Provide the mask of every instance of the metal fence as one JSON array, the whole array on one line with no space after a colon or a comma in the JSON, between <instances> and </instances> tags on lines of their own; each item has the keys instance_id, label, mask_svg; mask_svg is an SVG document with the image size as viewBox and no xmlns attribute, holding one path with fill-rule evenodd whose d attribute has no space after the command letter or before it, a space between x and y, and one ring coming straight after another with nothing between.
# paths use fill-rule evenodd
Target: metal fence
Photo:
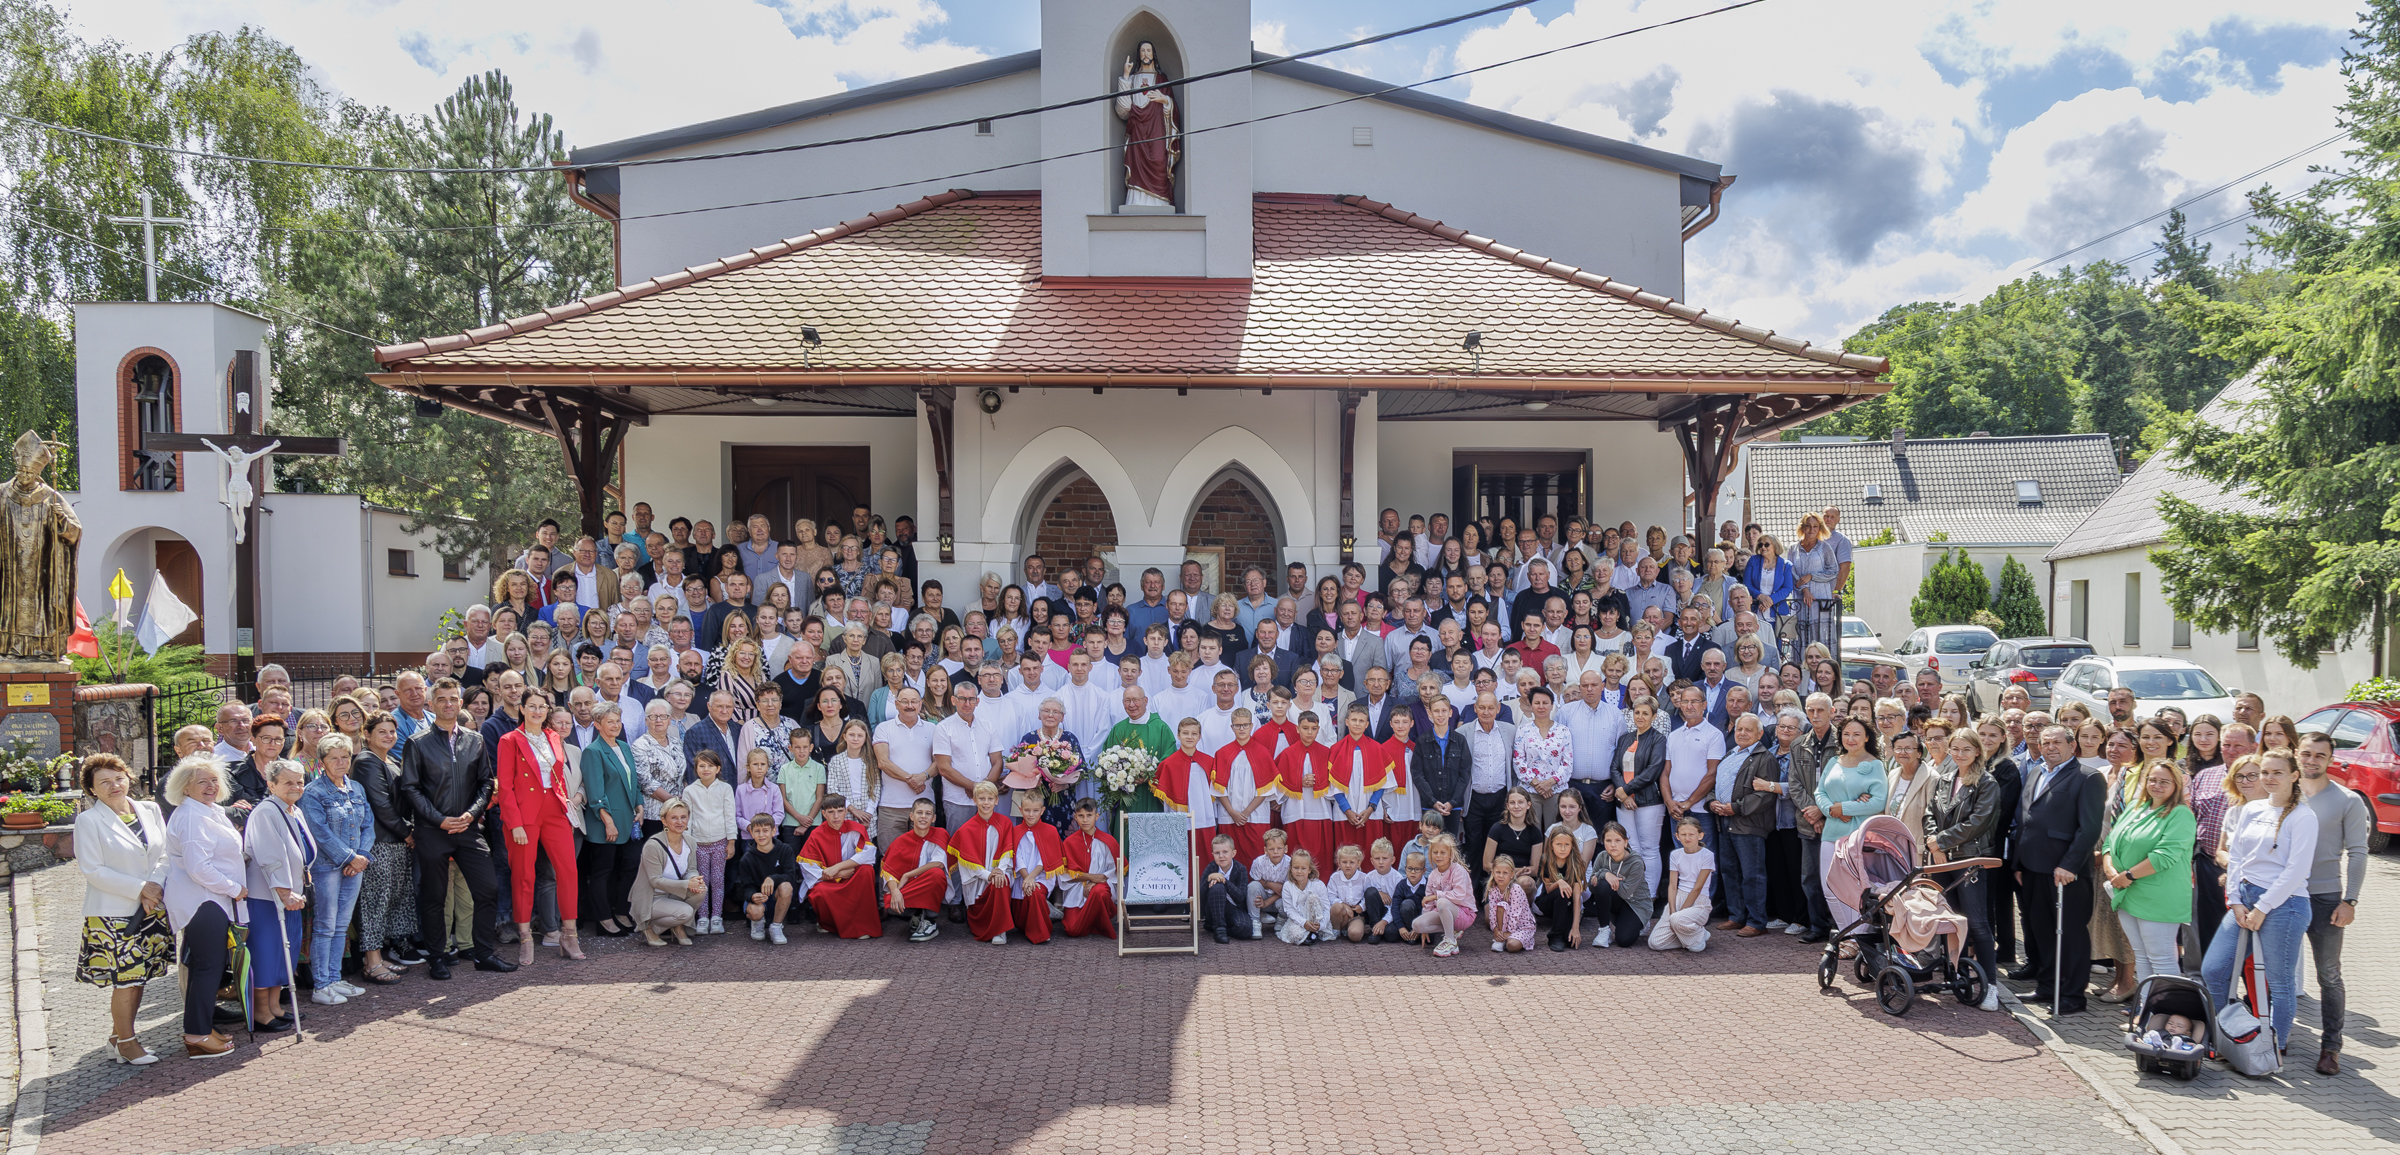
<instances>
[{"instance_id":1,"label":"metal fence","mask_svg":"<svg viewBox=\"0 0 2400 1155\"><path fill-rule=\"evenodd\" d=\"M173 763L173 735L184 726L196 724L213 727L219 708L232 702L254 705L260 696L256 686L205 674L190 674L169 681L152 702L152 737L154 744L152 765L161 779ZM393 684L392 676L361 677L349 670L291 670L292 708L294 715L303 710L328 707L343 678L353 678L362 686L380 688Z\"/></svg>"}]
</instances>

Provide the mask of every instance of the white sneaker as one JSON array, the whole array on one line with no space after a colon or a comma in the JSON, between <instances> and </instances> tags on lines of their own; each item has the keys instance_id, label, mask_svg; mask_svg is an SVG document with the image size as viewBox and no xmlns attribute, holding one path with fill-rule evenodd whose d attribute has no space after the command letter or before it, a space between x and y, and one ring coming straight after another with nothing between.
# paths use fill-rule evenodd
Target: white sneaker
<instances>
[{"instance_id":1,"label":"white sneaker","mask_svg":"<svg viewBox=\"0 0 2400 1155\"><path fill-rule=\"evenodd\" d=\"M1614 925L1602 927L1595 941L1595 947L1609 948L1614 946Z\"/></svg>"},{"instance_id":2,"label":"white sneaker","mask_svg":"<svg viewBox=\"0 0 2400 1155\"><path fill-rule=\"evenodd\" d=\"M321 987L311 992L310 997L312 1001L321 1005L338 1005L348 1001L347 997L340 993L329 988Z\"/></svg>"},{"instance_id":3,"label":"white sneaker","mask_svg":"<svg viewBox=\"0 0 2400 1155\"><path fill-rule=\"evenodd\" d=\"M993 945L1006 945L1007 941L1007 934L1004 932L995 936L989 940Z\"/></svg>"},{"instance_id":4,"label":"white sneaker","mask_svg":"<svg viewBox=\"0 0 2400 1155\"><path fill-rule=\"evenodd\" d=\"M1505 948L1504 944L1501 940L1495 939L1491 945L1491 950L1496 953L1501 953L1505 952Z\"/></svg>"},{"instance_id":5,"label":"white sneaker","mask_svg":"<svg viewBox=\"0 0 2400 1155\"><path fill-rule=\"evenodd\" d=\"M781 945L787 944L788 940L784 928L779 924L773 924L768 929L768 936L774 944Z\"/></svg>"},{"instance_id":6,"label":"white sneaker","mask_svg":"<svg viewBox=\"0 0 2400 1155\"><path fill-rule=\"evenodd\" d=\"M1257 940L1264 938L1264 926L1263 921L1254 920L1250 939Z\"/></svg>"},{"instance_id":7,"label":"white sneaker","mask_svg":"<svg viewBox=\"0 0 2400 1155\"><path fill-rule=\"evenodd\" d=\"M749 937L754 941L764 941L767 936L765 919L750 919L749 924Z\"/></svg>"},{"instance_id":8,"label":"white sneaker","mask_svg":"<svg viewBox=\"0 0 2400 1155\"><path fill-rule=\"evenodd\" d=\"M1771 931L1785 931L1791 924L1783 920L1776 919L1766 922L1764 929Z\"/></svg>"},{"instance_id":9,"label":"white sneaker","mask_svg":"<svg viewBox=\"0 0 2400 1155\"><path fill-rule=\"evenodd\" d=\"M1788 935L1797 936L1805 934L1807 930L1806 926L1802 924L1788 924L1782 928L1784 933Z\"/></svg>"},{"instance_id":10,"label":"white sneaker","mask_svg":"<svg viewBox=\"0 0 2400 1155\"><path fill-rule=\"evenodd\" d=\"M1996 985L1987 986L1987 992L1978 1009L1987 1012L1997 1012L2000 1008L1998 997L1998 989Z\"/></svg>"},{"instance_id":11,"label":"white sneaker","mask_svg":"<svg viewBox=\"0 0 2400 1155\"><path fill-rule=\"evenodd\" d=\"M333 990L347 998L353 998L361 996L366 993L365 989L349 982L345 979L331 984Z\"/></svg>"}]
</instances>

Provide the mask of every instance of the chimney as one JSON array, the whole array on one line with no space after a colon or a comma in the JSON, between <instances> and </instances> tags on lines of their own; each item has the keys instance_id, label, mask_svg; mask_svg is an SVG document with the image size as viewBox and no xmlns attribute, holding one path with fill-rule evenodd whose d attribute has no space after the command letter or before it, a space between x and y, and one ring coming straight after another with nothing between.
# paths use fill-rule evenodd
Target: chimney
<instances>
[{"instance_id":1,"label":"chimney","mask_svg":"<svg viewBox=\"0 0 2400 1155\"><path fill-rule=\"evenodd\" d=\"M1895 426L1892 433L1892 453L1895 459L1906 458L1906 432L1903 426Z\"/></svg>"}]
</instances>

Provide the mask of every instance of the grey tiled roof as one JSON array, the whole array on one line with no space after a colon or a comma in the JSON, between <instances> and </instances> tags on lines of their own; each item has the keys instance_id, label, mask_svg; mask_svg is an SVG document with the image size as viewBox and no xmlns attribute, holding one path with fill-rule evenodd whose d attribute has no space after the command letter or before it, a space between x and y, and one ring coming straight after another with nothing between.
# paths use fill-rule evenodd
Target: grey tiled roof
<instances>
[{"instance_id":1,"label":"grey tiled roof","mask_svg":"<svg viewBox=\"0 0 2400 1155\"><path fill-rule=\"evenodd\" d=\"M1898 540L1912 542L1928 542L1938 533L1947 535L1948 544L1967 545L2039 544L2046 546L2061 539L2092 511L2087 507L2052 508L2046 501L2044 506L2014 511L1992 512L1972 510L1902 515L1898 520ZM1844 506L1844 533L1848 533L1854 515Z\"/></svg>"},{"instance_id":2,"label":"grey tiled roof","mask_svg":"<svg viewBox=\"0 0 2400 1155\"><path fill-rule=\"evenodd\" d=\"M2158 498L2168 493L2197 504L2245 510L2261 509L2260 503L2230 494L2212 482L2180 471L2181 458L2160 452L2152 456L2080 524L2058 540L2045 559L2053 561L2161 543L2165 536L2165 525L2157 510ZM2261 398L2265 391L2248 378L2227 385L2201 413L2201 419L2229 428L2244 423L2244 416L2233 407Z\"/></svg>"},{"instance_id":3,"label":"grey tiled roof","mask_svg":"<svg viewBox=\"0 0 2400 1155\"><path fill-rule=\"evenodd\" d=\"M1773 533L1789 538L1802 513L1836 505L1843 513L1841 532L1855 542L1890 528L1899 533L1904 518L1928 533L1945 528L1958 540L1981 524L1993 533L2010 534L2045 523L2061 534L2115 491L2121 475L2105 434L2047 436L1909 439L1903 458L1894 458L1891 441L1752 443L1746 452L1751 519ZM2016 482L2039 481L2042 499L2040 506L2019 506ZM1880 499L1870 502L1862 496L1868 483L1880 486ZM1993 518L2027 518L2015 528ZM1983 540L2053 540L2002 536Z\"/></svg>"}]
</instances>

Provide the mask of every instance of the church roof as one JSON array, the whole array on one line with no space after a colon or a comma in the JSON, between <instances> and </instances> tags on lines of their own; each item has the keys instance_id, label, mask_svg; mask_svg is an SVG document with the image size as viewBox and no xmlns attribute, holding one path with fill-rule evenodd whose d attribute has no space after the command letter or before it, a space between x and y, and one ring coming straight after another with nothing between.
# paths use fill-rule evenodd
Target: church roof
<instances>
[{"instance_id":1,"label":"church roof","mask_svg":"<svg viewBox=\"0 0 2400 1155\"><path fill-rule=\"evenodd\" d=\"M930 384L1323 387L1646 396L1652 407L1590 414L1634 418L1693 393L1879 394L1887 362L1778 335L1363 198L1261 193L1254 208L1254 278L1043 278L1039 196L960 191L937 195L799 237L473 331L378 348L386 384L454 383L524 387L643 386L691 395L636 399L644 412L693 411L724 391L793 386L903 390ZM1460 346L1469 330L1481 333L1481 360ZM804 347L802 325L821 334L821 346Z\"/></svg>"},{"instance_id":2,"label":"church roof","mask_svg":"<svg viewBox=\"0 0 2400 1155\"><path fill-rule=\"evenodd\" d=\"M572 150L564 166L580 168L671 152L815 118L988 81L1040 68L1041 52L1037 49L797 102ZM1721 165L1409 89L1396 89L1386 82L1301 61L1286 61L1264 66L1259 71L1558 146L1675 173L1701 182L1704 189L1720 180ZM600 168L588 173L589 188L608 196L618 191L617 169ZM1273 54L1253 52L1254 61L1274 60Z\"/></svg>"}]
</instances>

